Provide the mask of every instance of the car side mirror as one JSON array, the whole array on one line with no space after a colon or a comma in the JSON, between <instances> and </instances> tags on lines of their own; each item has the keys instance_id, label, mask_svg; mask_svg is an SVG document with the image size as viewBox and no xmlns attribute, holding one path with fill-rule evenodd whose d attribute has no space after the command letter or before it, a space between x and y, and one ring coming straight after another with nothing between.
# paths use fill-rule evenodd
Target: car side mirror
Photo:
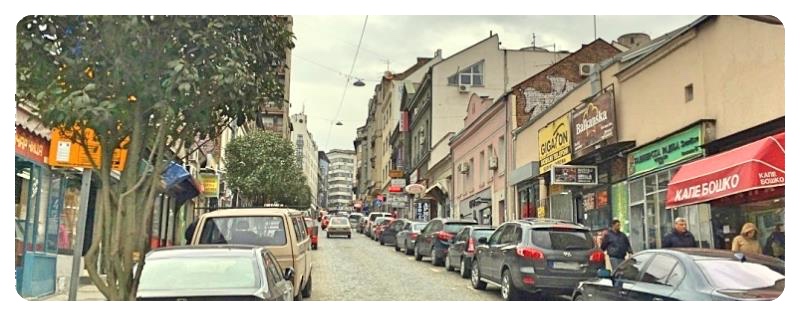
<instances>
[{"instance_id":1,"label":"car side mirror","mask_svg":"<svg viewBox=\"0 0 800 316\"><path fill-rule=\"evenodd\" d=\"M292 280L295 274L294 269L291 267L285 268L284 279L288 281Z\"/></svg>"},{"instance_id":2,"label":"car side mirror","mask_svg":"<svg viewBox=\"0 0 800 316\"><path fill-rule=\"evenodd\" d=\"M481 244L488 244L488 239L485 237L481 237L478 239L478 243Z\"/></svg>"},{"instance_id":3,"label":"car side mirror","mask_svg":"<svg viewBox=\"0 0 800 316\"><path fill-rule=\"evenodd\" d=\"M597 272L597 277L603 279L610 279L612 278L611 271L607 269L598 269Z\"/></svg>"}]
</instances>

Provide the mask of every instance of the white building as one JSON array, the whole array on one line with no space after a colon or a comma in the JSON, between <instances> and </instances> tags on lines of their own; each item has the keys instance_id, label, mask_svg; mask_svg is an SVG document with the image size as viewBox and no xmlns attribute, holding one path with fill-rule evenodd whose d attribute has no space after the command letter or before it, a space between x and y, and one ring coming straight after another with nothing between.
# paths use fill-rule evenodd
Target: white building
<instances>
[{"instance_id":1,"label":"white building","mask_svg":"<svg viewBox=\"0 0 800 316\"><path fill-rule=\"evenodd\" d=\"M305 176L312 196L311 201L312 209L318 209L319 162L318 149L312 134L308 131L307 120L307 115L300 113L291 115L291 120L293 129L291 133L291 140L295 147L295 155L297 163Z\"/></svg>"},{"instance_id":2,"label":"white building","mask_svg":"<svg viewBox=\"0 0 800 316\"><path fill-rule=\"evenodd\" d=\"M328 208L333 211L352 211L354 198L353 188L356 184L355 169L355 162L356 156L354 150L346 150L334 149L327 153L330 162L328 170Z\"/></svg>"}]
</instances>

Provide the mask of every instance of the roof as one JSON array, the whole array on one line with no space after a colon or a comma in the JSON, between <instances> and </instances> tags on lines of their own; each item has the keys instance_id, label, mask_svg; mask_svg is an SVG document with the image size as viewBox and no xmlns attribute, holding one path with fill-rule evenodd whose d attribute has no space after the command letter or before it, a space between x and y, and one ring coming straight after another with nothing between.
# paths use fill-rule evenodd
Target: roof
<instances>
[{"instance_id":1,"label":"roof","mask_svg":"<svg viewBox=\"0 0 800 316\"><path fill-rule=\"evenodd\" d=\"M620 73L631 67L652 54L681 35L705 22L710 20L713 16L706 15L699 18L691 23L663 35L653 40L649 43L637 49L633 49L622 54L620 61L623 65L619 71Z\"/></svg>"},{"instance_id":2,"label":"roof","mask_svg":"<svg viewBox=\"0 0 800 316\"><path fill-rule=\"evenodd\" d=\"M239 254L244 255L251 254L256 249L262 248L262 246L246 245L229 245L204 245L182 246L155 249L149 252L146 257L151 259L156 258L183 257L204 257L217 254L222 255Z\"/></svg>"},{"instance_id":3,"label":"roof","mask_svg":"<svg viewBox=\"0 0 800 316\"><path fill-rule=\"evenodd\" d=\"M547 218L524 218L517 221L518 222L531 225L535 228L541 227L545 227L562 226L566 228L571 228L589 230L585 226L571 222L571 221L557 219Z\"/></svg>"},{"instance_id":4,"label":"roof","mask_svg":"<svg viewBox=\"0 0 800 316\"><path fill-rule=\"evenodd\" d=\"M288 208L278 207L265 207L263 208L248 208L226 209L217 210L209 213L204 214L201 216L210 217L226 217L249 216L265 216L282 215L286 214L291 215L302 215L303 213L297 210Z\"/></svg>"},{"instance_id":5,"label":"roof","mask_svg":"<svg viewBox=\"0 0 800 316\"><path fill-rule=\"evenodd\" d=\"M735 253L729 250L698 248L671 248L667 249L657 249L645 250L642 252L665 253L681 254L686 256L690 259L697 261L727 259L741 261L744 257L744 261L748 261L758 263L775 266L784 266L785 262L777 258L759 254L749 254L745 255Z\"/></svg>"},{"instance_id":6,"label":"roof","mask_svg":"<svg viewBox=\"0 0 800 316\"><path fill-rule=\"evenodd\" d=\"M494 34L490 36L465 48L446 58L441 58L443 59L436 63L432 65L431 64L431 69L439 64L449 60L454 57L464 52L489 40L497 37L499 42L499 36L498 34Z\"/></svg>"},{"instance_id":7,"label":"roof","mask_svg":"<svg viewBox=\"0 0 800 316\"><path fill-rule=\"evenodd\" d=\"M418 57L417 60L416 64L415 64L401 73L395 74L394 75L393 80L404 80L405 78L413 73L420 68L425 64L432 60L433 60L433 58L423 57Z\"/></svg>"}]
</instances>

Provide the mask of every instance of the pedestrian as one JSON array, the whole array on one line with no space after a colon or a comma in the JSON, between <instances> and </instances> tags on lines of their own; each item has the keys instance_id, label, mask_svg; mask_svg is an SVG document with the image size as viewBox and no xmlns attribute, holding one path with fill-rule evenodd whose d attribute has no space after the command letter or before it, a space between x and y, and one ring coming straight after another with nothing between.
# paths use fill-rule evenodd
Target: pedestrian
<instances>
[{"instance_id":1,"label":"pedestrian","mask_svg":"<svg viewBox=\"0 0 800 316\"><path fill-rule=\"evenodd\" d=\"M739 235L735 237L732 243L732 252L740 252L746 254L762 254L762 249L759 242L757 237L758 231L755 224L751 223L745 223Z\"/></svg>"},{"instance_id":2,"label":"pedestrian","mask_svg":"<svg viewBox=\"0 0 800 316\"><path fill-rule=\"evenodd\" d=\"M692 233L688 231L687 227L687 223L686 219L681 217L677 217L674 221L674 230L662 238L662 248L686 248L697 247L697 243Z\"/></svg>"},{"instance_id":3,"label":"pedestrian","mask_svg":"<svg viewBox=\"0 0 800 316\"><path fill-rule=\"evenodd\" d=\"M766 244L764 248L764 254L776 257L782 260L785 260L785 235L783 229L783 224L777 224L773 232L767 239Z\"/></svg>"},{"instance_id":4,"label":"pedestrian","mask_svg":"<svg viewBox=\"0 0 800 316\"><path fill-rule=\"evenodd\" d=\"M601 249L606 252L610 260L612 270L624 261L627 254L633 254L628 237L624 233L620 231L621 227L620 220L614 219L611 223L611 227L602 239Z\"/></svg>"}]
</instances>

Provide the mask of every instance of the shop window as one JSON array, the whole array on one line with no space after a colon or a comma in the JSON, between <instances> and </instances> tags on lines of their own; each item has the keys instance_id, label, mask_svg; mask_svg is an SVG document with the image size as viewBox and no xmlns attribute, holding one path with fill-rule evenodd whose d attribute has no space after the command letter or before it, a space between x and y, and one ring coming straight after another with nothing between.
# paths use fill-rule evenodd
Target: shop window
<instances>
[{"instance_id":1,"label":"shop window","mask_svg":"<svg viewBox=\"0 0 800 316\"><path fill-rule=\"evenodd\" d=\"M60 220L58 236L58 252L61 254L71 255L73 252L75 240L77 233L77 217L79 206L79 201L80 193L78 183L70 181L67 185L64 194L63 205L60 216Z\"/></svg>"}]
</instances>

